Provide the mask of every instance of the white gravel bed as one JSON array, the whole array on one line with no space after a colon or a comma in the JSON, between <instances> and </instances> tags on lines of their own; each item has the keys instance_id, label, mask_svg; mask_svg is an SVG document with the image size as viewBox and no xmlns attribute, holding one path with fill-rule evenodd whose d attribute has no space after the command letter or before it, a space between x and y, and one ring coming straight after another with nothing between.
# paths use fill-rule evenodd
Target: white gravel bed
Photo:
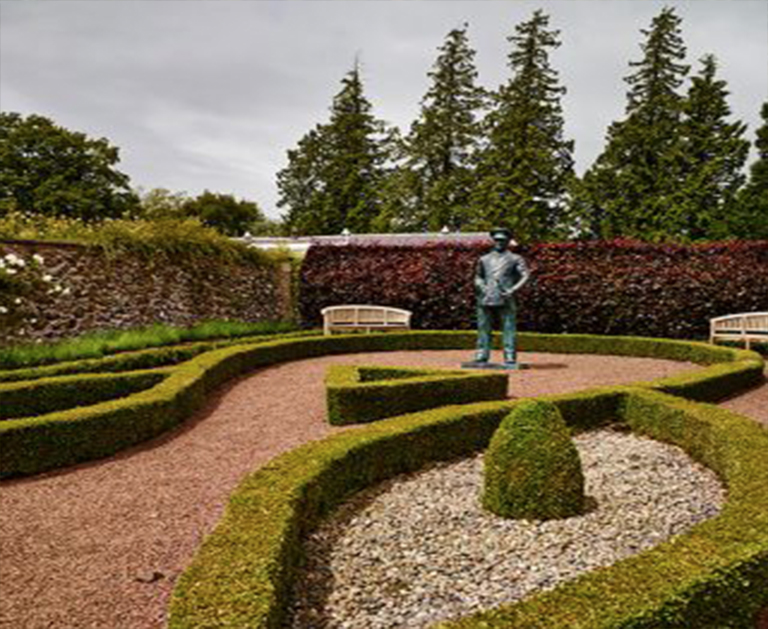
<instances>
[{"instance_id":1,"label":"white gravel bed","mask_svg":"<svg viewBox=\"0 0 768 629\"><path fill-rule=\"evenodd\" d=\"M436 465L415 474L401 476L360 493L336 510L306 542L307 564L297 579L292 625L294 629L337 628L372 629L399 627L422 627L523 598L536 590L549 589L582 573L612 563L653 546L718 513L726 494L714 473L692 461L681 449L627 433L601 429L574 438L583 463L587 493L597 505L585 515L556 521L506 520L484 511L478 502L483 478L482 455L447 464Z\"/></svg>"}]
</instances>

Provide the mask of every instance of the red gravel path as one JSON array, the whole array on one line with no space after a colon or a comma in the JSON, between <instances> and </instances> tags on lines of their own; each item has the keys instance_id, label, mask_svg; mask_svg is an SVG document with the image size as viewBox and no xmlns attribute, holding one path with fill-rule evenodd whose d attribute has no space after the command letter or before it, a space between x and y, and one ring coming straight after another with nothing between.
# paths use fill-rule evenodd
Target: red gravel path
<instances>
[{"instance_id":1,"label":"red gravel path","mask_svg":"<svg viewBox=\"0 0 768 629\"><path fill-rule=\"evenodd\" d=\"M463 351L422 351L349 355L304 360L264 369L226 387L184 426L165 436L111 458L39 476L0 483L0 627L10 629L146 629L164 627L168 599L175 579L189 562L202 537L211 531L221 514L229 494L243 476L283 451L338 430L325 424L323 376L328 364L383 364L454 368L469 356ZM524 354L520 357L534 368L510 374L513 397L571 391L604 384L626 383L669 375L690 369L691 365L650 359L546 354ZM768 385L725 404L768 424Z\"/></svg>"}]
</instances>

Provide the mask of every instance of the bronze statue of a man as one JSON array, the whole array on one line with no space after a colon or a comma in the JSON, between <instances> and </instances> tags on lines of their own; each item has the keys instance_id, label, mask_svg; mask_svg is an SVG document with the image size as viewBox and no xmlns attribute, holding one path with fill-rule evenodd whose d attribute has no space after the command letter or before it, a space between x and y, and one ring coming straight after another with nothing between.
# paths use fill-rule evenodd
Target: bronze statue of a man
<instances>
[{"instance_id":1,"label":"bronze statue of a man","mask_svg":"<svg viewBox=\"0 0 768 629\"><path fill-rule=\"evenodd\" d=\"M477 300L478 337L474 365L479 366L488 363L490 356L493 321L495 317L500 318L503 332L503 340L504 368L517 369L516 350L516 305L514 295L528 280L530 275L526 262L522 257L507 250L510 244L517 245L512 239L510 231L505 228L495 228L490 231L490 235L494 242L493 249L478 260L474 282Z\"/></svg>"}]
</instances>

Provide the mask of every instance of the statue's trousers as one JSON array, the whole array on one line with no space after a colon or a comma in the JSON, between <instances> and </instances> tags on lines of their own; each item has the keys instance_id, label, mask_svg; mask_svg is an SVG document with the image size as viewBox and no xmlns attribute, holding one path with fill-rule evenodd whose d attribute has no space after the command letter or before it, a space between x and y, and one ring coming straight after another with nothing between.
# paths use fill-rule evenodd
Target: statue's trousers
<instances>
[{"instance_id":1,"label":"statue's trousers","mask_svg":"<svg viewBox=\"0 0 768 629\"><path fill-rule=\"evenodd\" d=\"M516 305L514 300L509 300L504 306L487 306L477 305L478 335L476 360L485 361L489 360L492 343L492 333L494 316L500 317L503 336L504 361L508 363L516 363Z\"/></svg>"}]
</instances>

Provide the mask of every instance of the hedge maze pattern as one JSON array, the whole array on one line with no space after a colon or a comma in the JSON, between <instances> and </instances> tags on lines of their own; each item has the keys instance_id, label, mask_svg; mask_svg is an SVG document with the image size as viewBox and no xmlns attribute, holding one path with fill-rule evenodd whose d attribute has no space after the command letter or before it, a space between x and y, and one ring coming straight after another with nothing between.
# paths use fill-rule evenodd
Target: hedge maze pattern
<instances>
[{"instance_id":1,"label":"hedge maze pattern","mask_svg":"<svg viewBox=\"0 0 768 629\"><path fill-rule=\"evenodd\" d=\"M446 629L512 628L556 629L748 627L756 612L768 602L768 432L752 421L701 401L732 395L763 380L764 361L755 353L684 342L635 338L520 334L521 350L645 356L690 361L705 365L700 371L650 382L547 397L574 431L586 430L617 419L638 433L675 444L715 471L728 486L729 499L721 514L664 544L546 592L477 615L441 624ZM308 444L282 455L245 478L232 497L226 513L177 584L171 602L169 625L172 629L208 627L280 627L285 620L294 570L301 558L301 539L323 516L356 490L437 460L448 460L484 449L502 419L521 402L500 400L440 407L385 419ZM6 419L0 420L0 476L21 476L104 456L159 434L187 418L219 384L261 366L327 354L414 349L461 349L473 346L474 332L412 332L328 337L309 335L258 340L219 347L204 344L140 352L25 371L23 379L12 372L0 373L0 402ZM409 384L407 378L392 380L393 386ZM24 408L37 414L22 417Z\"/></svg>"}]
</instances>

